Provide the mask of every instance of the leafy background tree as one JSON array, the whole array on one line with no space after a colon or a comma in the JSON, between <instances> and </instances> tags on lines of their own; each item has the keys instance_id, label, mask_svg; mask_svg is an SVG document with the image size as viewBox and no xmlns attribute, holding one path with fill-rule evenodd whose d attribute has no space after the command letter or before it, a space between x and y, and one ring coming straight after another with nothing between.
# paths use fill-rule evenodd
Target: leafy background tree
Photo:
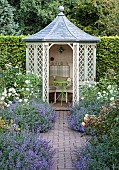
<instances>
[{"instance_id":1,"label":"leafy background tree","mask_svg":"<svg viewBox=\"0 0 119 170\"><path fill-rule=\"evenodd\" d=\"M10 34L14 35L15 34L19 34L18 28L19 28L17 23L15 23L14 18L14 13L15 9L9 4L7 0L0 0L0 34L6 35L10 35Z\"/></svg>"},{"instance_id":2,"label":"leafy background tree","mask_svg":"<svg viewBox=\"0 0 119 170\"><path fill-rule=\"evenodd\" d=\"M118 11L119 7L119 1L117 0L79 0L81 1L77 1L77 3L72 9L72 11L68 17L78 26L85 31L92 34L99 35L115 35L119 34L119 15Z\"/></svg>"},{"instance_id":3,"label":"leafy background tree","mask_svg":"<svg viewBox=\"0 0 119 170\"><path fill-rule=\"evenodd\" d=\"M85 31L91 34L98 35L119 35L119 15L118 11L119 7L119 1L117 0L67 0L69 1L61 0L16 0L8 0L8 4L6 0L0 0L0 2L5 2L11 7L12 11L12 19L14 24L19 23L19 30L22 32L20 33L25 35L29 34L32 34L39 31L51 22L57 15L59 13L58 8L61 5L63 5L65 9L64 13L73 23ZM7 18L7 15L3 14L1 15ZM2 21L0 19L0 25ZM9 31L8 34L10 34ZM1 7L4 8L6 7Z\"/></svg>"}]
</instances>

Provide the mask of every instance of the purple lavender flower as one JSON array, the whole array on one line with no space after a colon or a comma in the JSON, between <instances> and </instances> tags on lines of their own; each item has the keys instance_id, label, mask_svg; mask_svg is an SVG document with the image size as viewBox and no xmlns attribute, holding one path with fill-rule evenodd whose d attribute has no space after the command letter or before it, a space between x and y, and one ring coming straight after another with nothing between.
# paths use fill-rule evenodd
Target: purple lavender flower
<instances>
[{"instance_id":1,"label":"purple lavender flower","mask_svg":"<svg viewBox=\"0 0 119 170\"><path fill-rule=\"evenodd\" d=\"M27 131L23 131L19 133L7 132L0 136L0 140L2 153L0 156L0 165L1 169L13 169L20 170L18 169L25 170L38 170L36 169L45 170L51 170L54 163L53 159L55 152L49 144L50 143L46 141L41 138L38 138L38 134L31 132Z\"/></svg>"}]
</instances>

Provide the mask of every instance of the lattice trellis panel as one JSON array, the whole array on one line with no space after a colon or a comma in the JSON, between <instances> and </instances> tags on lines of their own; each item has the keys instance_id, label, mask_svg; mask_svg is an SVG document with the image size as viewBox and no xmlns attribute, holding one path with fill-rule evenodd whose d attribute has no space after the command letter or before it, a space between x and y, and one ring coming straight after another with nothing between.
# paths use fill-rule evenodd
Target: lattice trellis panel
<instances>
[{"instance_id":1,"label":"lattice trellis panel","mask_svg":"<svg viewBox=\"0 0 119 170\"><path fill-rule=\"evenodd\" d=\"M95 75L94 74L94 63L95 65L94 58L94 45L87 45L87 60L88 64L87 75L87 79L89 82L93 82L94 80Z\"/></svg>"},{"instance_id":2,"label":"lattice trellis panel","mask_svg":"<svg viewBox=\"0 0 119 170\"><path fill-rule=\"evenodd\" d=\"M78 90L78 76L77 78L78 74L77 73L78 69L77 66L78 66L77 62L78 60L77 56L78 58L77 53L77 44L74 44L73 47L73 104L76 104L79 99L78 98L79 91Z\"/></svg>"},{"instance_id":3,"label":"lattice trellis panel","mask_svg":"<svg viewBox=\"0 0 119 170\"><path fill-rule=\"evenodd\" d=\"M49 102L49 44L47 43L48 44L44 44L44 45L43 48L44 46L43 52L44 50L43 57L43 101L48 102Z\"/></svg>"},{"instance_id":4,"label":"lattice trellis panel","mask_svg":"<svg viewBox=\"0 0 119 170\"><path fill-rule=\"evenodd\" d=\"M38 59L37 64L38 64L37 68L38 76L39 74L41 78L43 75L43 44L38 44L37 47L37 61Z\"/></svg>"},{"instance_id":5,"label":"lattice trellis panel","mask_svg":"<svg viewBox=\"0 0 119 170\"><path fill-rule=\"evenodd\" d=\"M26 55L27 59L26 60L27 64L26 62L27 67L27 69L26 67L27 71L29 71L33 72L34 70L34 45L33 44L29 44L28 46L27 44L27 57Z\"/></svg>"},{"instance_id":6,"label":"lattice trellis panel","mask_svg":"<svg viewBox=\"0 0 119 170\"><path fill-rule=\"evenodd\" d=\"M79 43L79 57L78 55L79 59L79 73L78 71L79 75L79 82L80 84L84 81L85 77L85 45L80 45Z\"/></svg>"}]
</instances>

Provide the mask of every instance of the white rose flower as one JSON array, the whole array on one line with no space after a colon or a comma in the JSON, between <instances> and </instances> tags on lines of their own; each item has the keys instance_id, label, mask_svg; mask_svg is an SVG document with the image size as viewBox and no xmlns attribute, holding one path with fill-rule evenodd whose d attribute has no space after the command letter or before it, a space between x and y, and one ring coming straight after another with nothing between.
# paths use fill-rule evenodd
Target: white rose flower
<instances>
[{"instance_id":1,"label":"white rose flower","mask_svg":"<svg viewBox=\"0 0 119 170\"><path fill-rule=\"evenodd\" d=\"M7 107L11 106L9 105L11 104L7 104Z\"/></svg>"},{"instance_id":2,"label":"white rose flower","mask_svg":"<svg viewBox=\"0 0 119 170\"><path fill-rule=\"evenodd\" d=\"M98 92L99 97L101 94L101 92Z\"/></svg>"},{"instance_id":3,"label":"white rose flower","mask_svg":"<svg viewBox=\"0 0 119 170\"><path fill-rule=\"evenodd\" d=\"M22 99L19 99L19 102L22 102Z\"/></svg>"},{"instance_id":4,"label":"white rose flower","mask_svg":"<svg viewBox=\"0 0 119 170\"><path fill-rule=\"evenodd\" d=\"M10 97L12 94L13 93L8 93L8 97Z\"/></svg>"},{"instance_id":5,"label":"white rose flower","mask_svg":"<svg viewBox=\"0 0 119 170\"><path fill-rule=\"evenodd\" d=\"M107 88L108 89L110 90L112 88L110 84Z\"/></svg>"},{"instance_id":6,"label":"white rose flower","mask_svg":"<svg viewBox=\"0 0 119 170\"><path fill-rule=\"evenodd\" d=\"M12 101L7 102L10 104L12 104Z\"/></svg>"},{"instance_id":7,"label":"white rose flower","mask_svg":"<svg viewBox=\"0 0 119 170\"><path fill-rule=\"evenodd\" d=\"M110 90L111 95L113 92L113 90Z\"/></svg>"},{"instance_id":8,"label":"white rose flower","mask_svg":"<svg viewBox=\"0 0 119 170\"><path fill-rule=\"evenodd\" d=\"M15 68L20 68L17 66L15 66Z\"/></svg>"},{"instance_id":9,"label":"white rose flower","mask_svg":"<svg viewBox=\"0 0 119 170\"><path fill-rule=\"evenodd\" d=\"M16 93L16 90L14 88L10 88L9 91L9 92Z\"/></svg>"},{"instance_id":10,"label":"white rose flower","mask_svg":"<svg viewBox=\"0 0 119 170\"><path fill-rule=\"evenodd\" d=\"M27 102L28 100L29 99L24 99L24 102Z\"/></svg>"},{"instance_id":11,"label":"white rose flower","mask_svg":"<svg viewBox=\"0 0 119 170\"><path fill-rule=\"evenodd\" d=\"M8 103L4 102L4 105L7 106L7 104Z\"/></svg>"},{"instance_id":12,"label":"white rose flower","mask_svg":"<svg viewBox=\"0 0 119 170\"><path fill-rule=\"evenodd\" d=\"M25 83L28 84L31 82L29 80L25 80Z\"/></svg>"},{"instance_id":13,"label":"white rose flower","mask_svg":"<svg viewBox=\"0 0 119 170\"><path fill-rule=\"evenodd\" d=\"M26 88L26 91L30 91L30 89L28 88Z\"/></svg>"},{"instance_id":14,"label":"white rose flower","mask_svg":"<svg viewBox=\"0 0 119 170\"><path fill-rule=\"evenodd\" d=\"M8 68L12 67L12 64L10 62L9 64L5 64L6 67Z\"/></svg>"},{"instance_id":15,"label":"white rose flower","mask_svg":"<svg viewBox=\"0 0 119 170\"><path fill-rule=\"evenodd\" d=\"M114 99L114 97L111 97L110 100L113 101Z\"/></svg>"},{"instance_id":16,"label":"white rose flower","mask_svg":"<svg viewBox=\"0 0 119 170\"><path fill-rule=\"evenodd\" d=\"M16 81L14 84L15 87L17 87Z\"/></svg>"},{"instance_id":17,"label":"white rose flower","mask_svg":"<svg viewBox=\"0 0 119 170\"><path fill-rule=\"evenodd\" d=\"M0 99L2 101L4 101L5 97L6 96L2 96Z\"/></svg>"},{"instance_id":18,"label":"white rose flower","mask_svg":"<svg viewBox=\"0 0 119 170\"><path fill-rule=\"evenodd\" d=\"M3 94L2 92L2 95L6 97L7 95L7 91L5 87Z\"/></svg>"}]
</instances>

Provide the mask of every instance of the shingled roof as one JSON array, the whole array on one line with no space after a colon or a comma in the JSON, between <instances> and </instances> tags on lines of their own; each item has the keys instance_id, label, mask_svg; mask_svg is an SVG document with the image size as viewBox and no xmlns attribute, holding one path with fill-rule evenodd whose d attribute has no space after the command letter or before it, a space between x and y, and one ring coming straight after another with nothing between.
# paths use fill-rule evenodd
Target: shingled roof
<instances>
[{"instance_id":1,"label":"shingled roof","mask_svg":"<svg viewBox=\"0 0 119 170\"><path fill-rule=\"evenodd\" d=\"M23 41L28 42L95 42L100 41L100 39L87 33L83 31L72 23L73 22L70 22L64 14L63 12L64 8L61 6L60 8L59 6L60 13L58 15L50 24L40 31L28 37L24 38L23 37Z\"/></svg>"}]
</instances>

